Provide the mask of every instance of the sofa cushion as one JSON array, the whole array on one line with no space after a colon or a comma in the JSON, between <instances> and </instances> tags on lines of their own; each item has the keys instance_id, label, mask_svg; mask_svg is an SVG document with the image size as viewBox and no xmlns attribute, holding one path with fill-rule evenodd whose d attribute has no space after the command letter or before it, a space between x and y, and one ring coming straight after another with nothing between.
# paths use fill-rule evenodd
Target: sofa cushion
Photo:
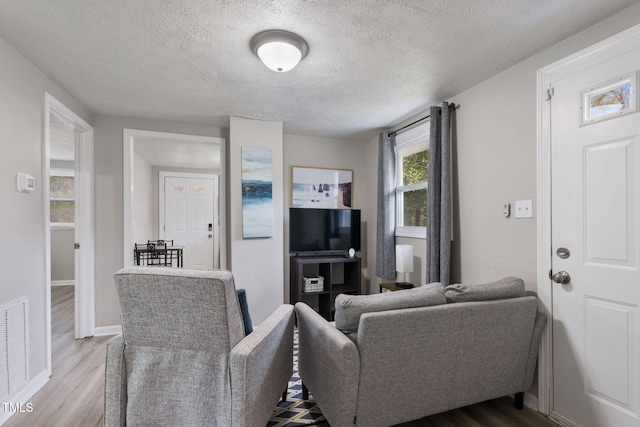
<instances>
[{"instance_id":1,"label":"sofa cushion","mask_svg":"<svg viewBox=\"0 0 640 427\"><path fill-rule=\"evenodd\" d=\"M440 283L437 282L406 290L368 295L355 295L341 294L336 297L335 302L335 320L336 328L345 333L357 332L360 316L365 313L416 307L446 304L447 300L444 293L444 286Z\"/></svg>"},{"instance_id":2,"label":"sofa cushion","mask_svg":"<svg viewBox=\"0 0 640 427\"><path fill-rule=\"evenodd\" d=\"M445 287L445 295L448 303L475 301L479 301L503 299L521 297L525 295L525 287L522 279L514 277L506 277L497 281L481 284L453 284Z\"/></svg>"}]
</instances>

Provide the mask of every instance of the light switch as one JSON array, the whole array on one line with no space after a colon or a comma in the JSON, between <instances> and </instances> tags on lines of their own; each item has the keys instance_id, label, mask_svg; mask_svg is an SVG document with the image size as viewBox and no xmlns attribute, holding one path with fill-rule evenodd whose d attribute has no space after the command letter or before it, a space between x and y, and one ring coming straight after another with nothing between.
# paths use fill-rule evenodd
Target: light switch
<instances>
[{"instance_id":1,"label":"light switch","mask_svg":"<svg viewBox=\"0 0 640 427\"><path fill-rule=\"evenodd\" d=\"M515 201L515 218L533 218L532 200L523 200L521 201Z\"/></svg>"}]
</instances>

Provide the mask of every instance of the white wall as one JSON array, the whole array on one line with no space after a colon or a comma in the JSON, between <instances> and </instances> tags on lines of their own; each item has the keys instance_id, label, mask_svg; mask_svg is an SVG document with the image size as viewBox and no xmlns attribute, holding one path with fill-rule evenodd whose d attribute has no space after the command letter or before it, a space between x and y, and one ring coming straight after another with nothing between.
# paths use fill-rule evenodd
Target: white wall
<instances>
[{"instance_id":1,"label":"white wall","mask_svg":"<svg viewBox=\"0 0 640 427\"><path fill-rule=\"evenodd\" d=\"M369 203L372 196L375 204L375 194L377 186L377 167L373 169L375 175L372 182L371 168L367 167L365 156L367 146L366 142L359 141L284 134L284 182L285 196L284 207L285 289L285 300L289 301L290 284L289 259L289 213L288 209L291 205L291 166L298 166L345 169L353 170L353 184L352 195L355 209L361 209L362 233L362 251L356 255L362 258L363 276L363 288L368 290L371 277L375 272L371 273L367 262L371 241L369 229L370 216Z\"/></svg>"},{"instance_id":2,"label":"white wall","mask_svg":"<svg viewBox=\"0 0 640 427\"><path fill-rule=\"evenodd\" d=\"M227 130L222 128L168 121L100 115L95 115L94 120L94 138L96 221L96 278L95 282L96 318L96 326L106 328L120 324L120 317L118 301L112 275L123 267L123 128L227 138Z\"/></svg>"},{"instance_id":3,"label":"white wall","mask_svg":"<svg viewBox=\"0 0 640 427\"><path fill-rule=\"evenodd\" d=\"M254 324L261 324L284 300L283 215L284 192L283 187L283 143L282 122L262 121L231 117L230 129L228 175L229 173L230 204L227 224L230 228L231 270L234 276L236 287L246 289L251 318ZM264 147L272 149L272 190L273 212L273 238L242 239L242 208L241 147Z\"/></svg>"},{"instance_id":4,"label":"white wall","mask_svg":"<svg viewBox=\"0 0 640 427\"><path fill-rule=\"evenodd\" d=\"M154 212L157 212L157 204L153 205L153 181L152 167L139 153L134 151L134 157L132 211L132 220L133 224L132 237L134 243L145 243L149 240L156 240L158 231L157 227L153 229L153 222ZM158 213L155 213L156 218Z\"/></svg>"},{"instance_id":5,"label":"white wall","mask_svg":"<svg viewBox=\"0 0 640 427\"><path fill-rule=\"evenodd\" d=\"M2 274L0 282L0 306L24 296L29 297L29 337L30 355L29 366L32 379L45 371L45 285L46 275L45 252L45 227L44 204L48 195L43 194L43 177L44 93L48 92L86 121L91 122L91 114L74 98L48 78L0 37L0 140L1 147L0 166L0 197L2 204L0 211L0 235L6 244L0 245L0 263ZM35 191L30 194L17 192L15 178L19 171L35 177Z\"/></svg>"}]
</instances>

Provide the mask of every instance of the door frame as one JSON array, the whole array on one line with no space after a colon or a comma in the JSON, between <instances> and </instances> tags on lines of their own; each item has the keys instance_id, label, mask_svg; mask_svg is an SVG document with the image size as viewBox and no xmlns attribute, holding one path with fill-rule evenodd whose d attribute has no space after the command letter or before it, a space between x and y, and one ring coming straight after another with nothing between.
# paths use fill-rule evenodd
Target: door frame
<instances>
[{"instance_id":1,"label":"door frame","mask_svg":"<svg viewBox=\"0 0 640 427\"><path fill-rule=\"evenodd\" d=\"M76 242L81 246L75 251L75 294L74 298L75 310L74 318L75 330L74 334L76 339L93 336L95 325L95 306L94 291L95 275L93 191L94 172L93 168L94 128L50 94L45 91L44 102L43 171L44 224L45 234L45 283L46 329L46 370L51 373L51 234L49 195L50 155L51 137L50 118L51 114L75 127L75 174L76 196L75 204L76 216L79 220L75 225Z\"/></svg>"},{"instance_id":2,"label":"door frame","mask_svg":"<svg viewBox=\"0 0 640 427\"><path fill-rule=\"evenodd\" d=\"M227 269L227 241L226 237L228 232L226 224L226 142L224 138L152 131L123 128L123 227L124 231L123 240L123 250L124 268L133 266L132 248L134 244L133 239L133 220L132 216L133 194L134 143L136 138L143 138L147 137L179 140L213 144L218 144L220 148L219 198L219 228L224 231L220 233L219 246L220 269Z\"/></svg>"},{"instance_id":3,"label":"door frame","mask_svg":"<svg viewBox=\"0 0 640 427\"><path fill-rule=\"evenodd\" d=\"M551 197L552 187L551 164L551 146L552 142L551 127L551 102L554 82L635 49L640 48L640 25L637 25L554 63L537 70L537 193L538 197L537 208L537 292L540 299L540 310L547 315L547 326L543 333L538 362L538 411L551 416L553 410L553 342L552 327L553 323L552 302L552 282L549 277L552 266L552 234Z\"/></svg>"},{"instance_id":4,"label":"door frame","mask_svg":"<svg viewBox=\"0 0 640 427\"><path fill-rule=\"evenodd\" d=\"M213 211L214 231L213 229L214 239L214 248L213 252L214 262L214 269L219 269L222 264L220 257L220 240L221 242L220 229L220 175L216 174L212 174L179 172L164 171L160 170L158 176L158 235L160 239L165 239L165 230L164 226L165 220L165 196L164 181L166 177L189 178L196 178L213 179L213 184L214 202ZM216 258L218 263L218 267L216 267Z\"/></svg>"}]
</instances>

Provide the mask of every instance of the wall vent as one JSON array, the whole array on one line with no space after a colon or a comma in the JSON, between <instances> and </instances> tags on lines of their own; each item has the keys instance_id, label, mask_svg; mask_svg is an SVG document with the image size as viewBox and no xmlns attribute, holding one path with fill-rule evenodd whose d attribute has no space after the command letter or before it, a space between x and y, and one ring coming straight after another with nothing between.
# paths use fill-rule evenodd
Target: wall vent
<instances>
[{"instance_id":1,"label":"wall vent","mask_svg":"<svg viewBox=\"0 0 640 427\"><path fill-rule=\"evenodd\" d=\"M26 297L0 307L0 401L5 402L14 395L29 381L28 344L28 298Z\"/></svg>"}]
</instances>

